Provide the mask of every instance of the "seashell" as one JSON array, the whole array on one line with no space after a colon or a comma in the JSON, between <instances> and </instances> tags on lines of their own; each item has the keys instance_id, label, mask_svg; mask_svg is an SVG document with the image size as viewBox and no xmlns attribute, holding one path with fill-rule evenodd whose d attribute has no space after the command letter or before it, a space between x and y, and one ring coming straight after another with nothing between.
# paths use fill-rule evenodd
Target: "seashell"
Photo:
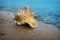
<instances>
[{"instance_id":1,"label":"seashell","mask_svg":"<svg viewBox=\"0 0 60 40\"><path fill-rule=\"evenodd\" d=\"M34 12L30 12L28 7L26 6L25 5L24 10L20 10L20 8L17 13L13 15L16 16L14 18L14 22L20 25L23 24L27 23L33 28L37 27L37 23L35 19L34 18Z\"/></svg>"}]
</instances>

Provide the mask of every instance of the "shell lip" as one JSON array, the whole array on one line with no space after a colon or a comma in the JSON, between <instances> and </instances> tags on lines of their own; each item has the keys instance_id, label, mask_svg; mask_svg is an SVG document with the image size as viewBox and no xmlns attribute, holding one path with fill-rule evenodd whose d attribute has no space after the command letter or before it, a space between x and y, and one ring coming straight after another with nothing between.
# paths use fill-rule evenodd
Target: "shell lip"
<instances>
[{"instance_id":1,"label":"shell lip","mask_svg":"<svg viewBox=\"0 0 60 40\"><path fill-rule=\"evenodd\" d=\"M38 25L33 26L31 23L23 22L18 22L14 20L14 24L15 23L19 25L21 25L26 23L32 28L36 28L37 26Z\"/></svg>"},{"instance_id":2,"label":"shell lip","mask_svg":"<svg viewBox=\"0 0 60 40\"><path fill-rule=\"evenodd\" d=\"M31 28L36 28L37 26L38 25L33 26L32 24L28 23L29 24Z\"/></svg>"}]
</instances>

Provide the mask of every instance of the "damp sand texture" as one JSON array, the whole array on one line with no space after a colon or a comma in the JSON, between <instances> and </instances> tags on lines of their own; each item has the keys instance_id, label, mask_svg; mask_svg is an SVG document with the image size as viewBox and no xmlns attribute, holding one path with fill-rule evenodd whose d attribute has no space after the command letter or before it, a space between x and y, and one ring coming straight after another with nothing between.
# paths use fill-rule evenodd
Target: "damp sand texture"
<instances>
[{"instance_id":1,"label":"damp sand texture","mask_svg":"<svg viewBox=\"0 0 60 40\"><path fill-rule=\"evenodd\" d=\"M59 29L55 26L50 24L46 24L40 21L37 21L38 25L37 27L33 29L26 25L22 25L18 26L13 22L13 14L15 13L4 11L0 11L0 40L60 40L60 29Z\"/></svg>"}]
</instances>

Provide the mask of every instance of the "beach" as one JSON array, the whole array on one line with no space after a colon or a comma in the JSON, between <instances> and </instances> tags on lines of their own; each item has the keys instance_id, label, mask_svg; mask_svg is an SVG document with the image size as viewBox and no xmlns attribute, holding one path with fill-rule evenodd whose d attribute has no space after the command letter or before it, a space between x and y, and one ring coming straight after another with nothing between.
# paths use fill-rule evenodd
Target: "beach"
<instances>
[{"instance_id":1,"label":"beach","mask_svg":"<svg viewBox=\"0 0 60 40\"><path fill-rule=\"evenodd\" d=\"M0 11L0 40L60 40L60 28L59 30L56 26L49 24L44 23L41 21L37 21L38 26L37 27L33 29L34 28L30 28L30 26L24 25L17 26L13 21L14 15L14 13L5 11Z\"/></svg>"}]
</instances>

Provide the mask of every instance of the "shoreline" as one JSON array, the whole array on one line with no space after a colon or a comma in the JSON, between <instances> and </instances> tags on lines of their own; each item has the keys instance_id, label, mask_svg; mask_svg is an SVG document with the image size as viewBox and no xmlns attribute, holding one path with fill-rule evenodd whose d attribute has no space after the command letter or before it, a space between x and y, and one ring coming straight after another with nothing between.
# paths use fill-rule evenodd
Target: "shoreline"
<instances>
[{"instance_id":1,"label":"shoreline","mask_svg":"<svg viewBox=\"0 0 60 40\"><path fill-rule=\"evenodd\" d=\"M44 23L41 21L37 21L38 25L36 28L32 29L28 26L22 25L24 26L18 26L15 24L14 23L12 19L13 19L13 14L15 14L10 12L4 11L0 11L0 28L1 32L0 33L1 33L5 34L1 36L0 34L1 39L0 37L0 39L3 40L60 40L60 28L59 30L56 26L49 24Z\"/></svg>"}]
</instances>

